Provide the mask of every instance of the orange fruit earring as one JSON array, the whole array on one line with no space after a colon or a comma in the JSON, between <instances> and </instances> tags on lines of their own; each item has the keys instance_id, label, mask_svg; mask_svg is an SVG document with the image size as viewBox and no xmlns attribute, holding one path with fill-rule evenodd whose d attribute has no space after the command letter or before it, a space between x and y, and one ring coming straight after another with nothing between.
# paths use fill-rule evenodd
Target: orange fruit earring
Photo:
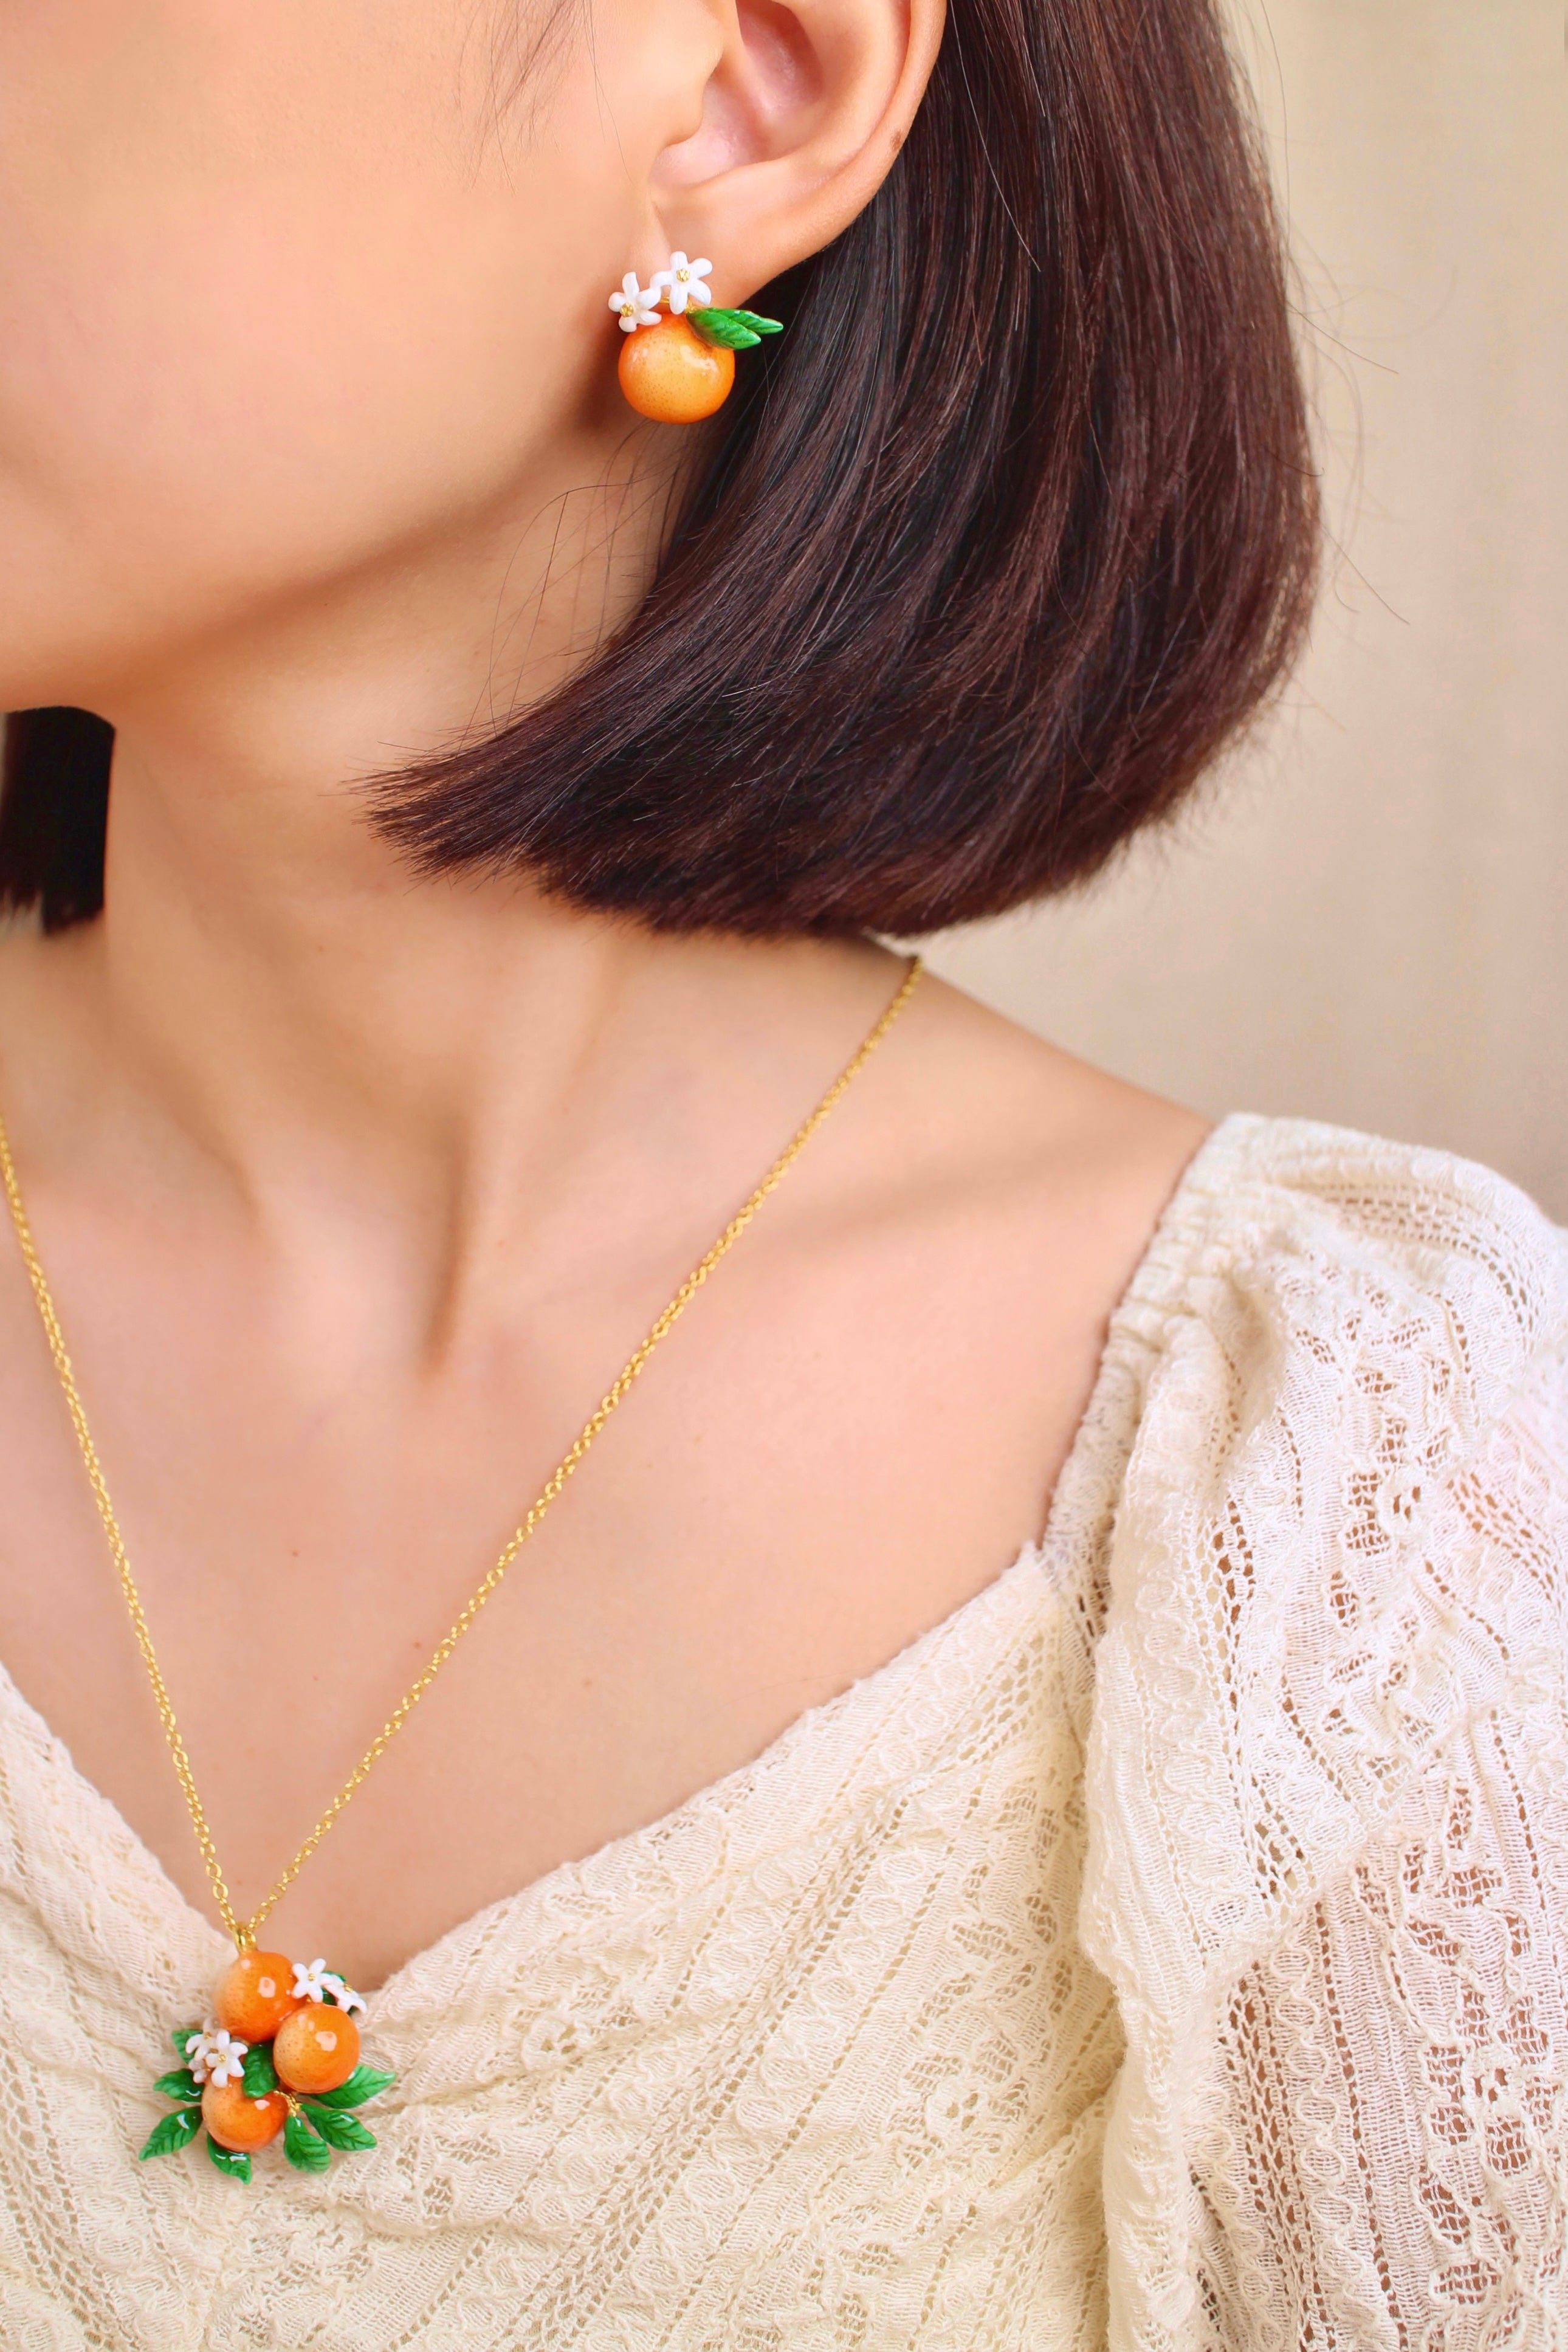
<instances>
[{"instance_id":1,"label":"orange fruit earring","mask_svg":"<svg viewBox=\"0 0 1568 2352\"><path fill-rule=\"evenodd\" d=\"M623 395L638 414L656 421L679 423L698 422L714 414L733 384L735 351L754 347L764 335L782 331L782 323L746 310L728 310L712 305L707 279L711 262L676 251L668 268L655 274L648 288L640 287L636 271L627 272L619 289L610 295L608 306L618 317L624 338L617 369Z\"/></svg>"}]
</instances>

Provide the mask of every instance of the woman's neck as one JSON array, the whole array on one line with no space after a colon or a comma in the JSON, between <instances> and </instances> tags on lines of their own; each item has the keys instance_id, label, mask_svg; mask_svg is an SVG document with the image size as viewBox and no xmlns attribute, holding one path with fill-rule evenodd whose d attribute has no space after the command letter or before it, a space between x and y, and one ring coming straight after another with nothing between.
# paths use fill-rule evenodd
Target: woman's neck
<instances>
[{"instance_id":1,"label":"woman's neck","mask_svg":"<svg viewBox=\"0 0 1568 2352\"><path fill-rule=\"evenodd\" d=\"M364 1288L406 1301L410 1349L437 1351L498 1265L541 1246L551 1264L592 1248L595 1226L668 1228L684 1199L744 1191L874 1013L890 983L886 960L866 948L664 939L552 903L519 879L419 878L369 829L362 797L338 784L291 784L261 762L217 774L195 756L161 758L131 730L118 744L102 917L76 933L35 946L1 1015L5 1097L25 1150L119 1170L121 1182L221 1192L298 1268L372 1250L386 1261Z\"/></svg>"}]
</instances>

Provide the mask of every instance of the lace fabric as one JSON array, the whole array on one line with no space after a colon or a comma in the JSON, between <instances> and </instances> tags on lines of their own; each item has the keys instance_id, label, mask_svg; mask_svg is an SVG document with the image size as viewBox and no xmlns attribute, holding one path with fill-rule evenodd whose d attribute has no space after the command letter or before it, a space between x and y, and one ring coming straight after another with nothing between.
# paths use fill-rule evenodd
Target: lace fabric
<instances>
[{"instance_id":1,"label":"lace fabric","mask_svg":"<svg viewBox=\"0 0 1568 2352\"><path fill-rule=\"evenodd\" d=\"M1097 1657L1084 1941L1116 1983L1130 2041L1106 2151L1113 2341L1133 2347L1470 2347L1568 2344L1568 1276L1566 1240L1500 1180L1447 1160L1300 1124L1246 1123L1196 1223L1189 1272L1130 1310L1144 1347L1140 1423L1111 1551L1109 1628Z\"/></svg>"},{"instance_id":2,"label":"lace fabric","mask_svg":"<svg viewBox=\"0 0 1568 2352\"><path fill-rule=\"evenodd\" d=\"M1120 1310L1044 1538L956 1614L679 1811L478 1916L398 1972L372 2004L367 2042L401 2078L376 2113L380 2147L313 2179L264 2158L245 2190L192 2154L138 2165L169 2026L198 2013L228 1950L0 1677L0 2343L29 2351L240 2352L240 2347L679 2352L1207 2352L1207 2347L1544 2347L1568 2345L1568 1243L1500 1180L1448 1159L1300 1123L1234 1118L1199 1151Z\"/></svg>"}]
</instances>

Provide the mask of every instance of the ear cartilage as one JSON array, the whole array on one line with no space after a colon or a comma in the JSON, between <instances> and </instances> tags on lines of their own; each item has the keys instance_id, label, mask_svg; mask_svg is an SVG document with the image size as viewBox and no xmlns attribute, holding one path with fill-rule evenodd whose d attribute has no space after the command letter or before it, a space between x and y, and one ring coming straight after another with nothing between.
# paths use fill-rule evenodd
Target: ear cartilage
<instances>
[{"instance_id":1,"label":"ear cartilage","mask_svg":"<svg viewBox=\"0 0 1568 2352\"><path fill-rule=\"evenodd\" d=\"M618 365L619 384L627 402L640 415L660 422L695 423L714 414L732 388L735 351L754 347L763 336L782 331L782 323L747 310L731 310L712 305L708 281L711 262L676 252L646 289L629 270L607 305L617 316L624 337Z\"/></svg>"}]
</instances>

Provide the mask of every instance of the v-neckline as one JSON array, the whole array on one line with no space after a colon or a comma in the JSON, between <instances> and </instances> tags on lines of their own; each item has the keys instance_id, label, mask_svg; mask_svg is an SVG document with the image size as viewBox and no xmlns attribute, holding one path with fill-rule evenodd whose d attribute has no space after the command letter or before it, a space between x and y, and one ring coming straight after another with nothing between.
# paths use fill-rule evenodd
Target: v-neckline
<instances>
[{"instance_id":1,"label":"v-neckline","mask_svg":"<svg viewBox=\"0 0 1568 2352\"><path fill-rule=\"evenodd\" d=\"M797 1716L757 1754L709 1782L653 1820L616 1834L583 1857L563 1859L538 1877L468 1914L404 1961L370 1995L378 2029L411 2025L426 2006L421 1989L463 1952L476 1952L503 1929L562 1907L562 1898L590 1885L605 1897L625 1889L638 1859L672 1846L705 1813L721 1805L733 1816L754 1790L784 1772L802 1750L894 1703L900 1683L916 1681L926 1662L994 1617L1005 1622L1011 1605L1035 1580L1052 1591L1079 1543L1102 1519L1127 1458L1133 1432L1112 1408L1125 1349L1134 1343L1138 1307L1158 1300L1173 1260L1184 1257L1191 1244L1183 1229L1193 1195L1212 1188L1215 1172L1256 1122L1250 1114L1233 1113L1211 1129L1185 1166L1109 1322L1089 1396L1052 1491L1043 1531L974 1593L869 1672ZM170 1969L179 1971L178 1947L190 1947L193 1970L201 1946L208 1979L216 1979L234 1952L228 1935L184 1895L159 1858L108 1796L79 1769L67 1745L21 1691L0 1659L0 1709L32 1736L65 1799L97 1822L167 1918Z\"/></svg>"},{"instance_id":2,"label":"v-neckline","mask_svg":"<svg viewBox=\"0 0 1568 2352\"><path fill-rule=\"evenodd\" d=\"M891 1657L826 1700L798 1714L763 1750L696 1790L660 1816L611 1837L583 1857L566 1857L536 1878L467 1915L391 1971L379 1987L365 1992L378 2025L395 2024L423 2010L422 1979L444 1971L456 1957L531 1916L540 1922L576 1894L595 1898L583 1907L599 1909L635 1877L637 1858L674 1846L702 1814L721 1806L732 1816L742 1808L751 1787L777 1777L804 1748L815 1746L832 1730L848 1731L856 1713L878 1714L892 1700L897 1684L916 1679L923 1664L937 1649L982 1626L986 1617L1008 1618L1024 1588L1048 1582L1053 1549L1043 1538L1025 1544L1007 1567L942 1620L916 1635ZM0 1710L31 1733L70 1807L97 1820L107 1843L118 1847L146 1891L155 1895L170 1923L170 1944L211 1947L205 1974L215 1981L234 1954L227 1934L190 1900L113 1801L79 1769L66 1744L26 1697L0 1662ZM623 1901L613 1906L623 1922L630 1908Z\"/></svg>"}]
</instances>

